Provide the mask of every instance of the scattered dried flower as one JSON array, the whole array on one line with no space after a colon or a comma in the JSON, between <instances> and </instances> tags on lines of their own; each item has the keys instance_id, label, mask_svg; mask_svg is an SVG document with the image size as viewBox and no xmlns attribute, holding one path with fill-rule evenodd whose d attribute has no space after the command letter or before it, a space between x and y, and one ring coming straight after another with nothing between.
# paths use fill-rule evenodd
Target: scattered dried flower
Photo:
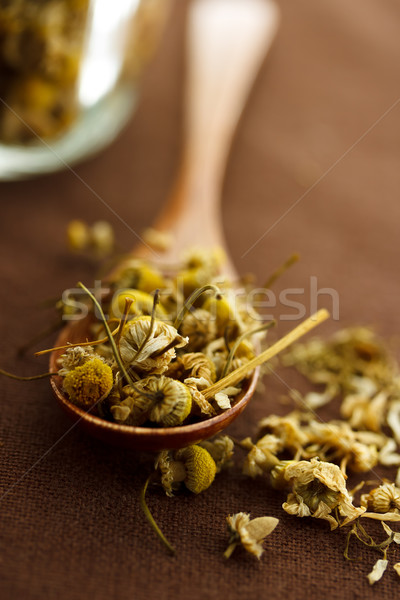
<instances>
[{"instance_id":1,"label":"scattered dried flower","mask_svg":"<svg viewBox=\"0 0 400 600\"><path fill-rule=\"evenodd\" d=\"M275 528L278 524L279 520L273 517L260 517L250 520L250 514L241 512L228 516L227 520L229 535L229 544L227 549L224 554L225 558L229 558L238 544L241 544L247 552L251 553L259 559L264 551L262 544L264 540Z\"/></svg>"},{"instance_id":2,"label":"scattered dried flower","mask_svg":"<svg viewBox=\"0 0 400 600\"><path fill-rule=\"evenodd\" d=\"M193 445L174 452L166 451L162 451L158 456L156 460L156 468L160 470L161 474L161 482L167 495L172 496L174 491L179 487L179 484L183 482L190 491L196 494L200 493L208 488L214 480L217 470L215 462L210 453L204 448L198 445Z\"/></svg>"},{"instance_id":3,"label":"scattered dried flower","mask_svg":"<svg viewBox=\"0 0 400 600\"><path fill-rule=\"evenodd\" d=\"M284 468L283 477L292 491L283 505L284 510L290 514L300 516L310 516L327 520L333 530L339 525L347 524L357 518L364 512L366 508L358 508L353 506L351 498L346 487L345 477L338 466L331 463L323 462L315 458L308 461L292 461ZM338 517L331 515L335 508L338 508L340 515L345 517L343 523L339 522Z\"/></svg>"},{"instance_id":4,"label":"scattered dried flower","mask_svg":"<svg viewBox=\"0 0 400 600\"><path fill-rule=\"evenodd\" d=\"M396 487L394 483L386 482L375 488L368 493L361 496L361 505L371 511L380 513L395 512L400 512L400 489Z\"/></svg>"}]
</instances>

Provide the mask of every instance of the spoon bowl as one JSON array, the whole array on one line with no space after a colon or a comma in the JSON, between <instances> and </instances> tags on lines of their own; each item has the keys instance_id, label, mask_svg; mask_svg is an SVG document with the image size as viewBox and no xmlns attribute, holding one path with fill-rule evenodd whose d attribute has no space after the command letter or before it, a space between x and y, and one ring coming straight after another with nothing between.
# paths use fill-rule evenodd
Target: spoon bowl
<instances>
[{"instance_id":1,"label":"spoon bowl","mask_svg":"<svg viewBox=\"0 0 400 600\"><path fill-rule=\"evenodd\" d=\"M97 416L91 412L79 408L68 400L62 388L62 378L58 376L51 377L51 385L58 401L62 408L79 428L94 437L112 445L136 450L151 451L160 451L166 449L175 449L194 444L211 437L223 430L244 410L254 393L258 375L258 368L256 368L250 378L246 380L241 393L235 397L232 408L219 415L191 424L174 427L136 427L114 423ZM80 321L64 328L58 340L59 344L77 343L88 336L88 321ZM58 369L57 360L63 351L59 350L52 353L50 361L50 370L55 373Z\"/></svg>"},{"instance_id":2,"label":"spoon bowl","mask_svg":"<svg viewBox=\"0 0 400 600\"><path fill-rule=\"evenodd\" d=\"M206 248L225 247L220 207L221 186L232 137L258 70L275 36L278 23L278 11L272 0L193 0L189 6L187 36L187 77L185 95L184 149L175 185L154 227L158 231L171 233L174 240L172 248L160 255L143 242L131 255L164 264L176 261L187 247L198 246ZM207 439L226 428L244 409L254 393L258 376L258 366L243 383L242 392L234 398L233 406L221 414L192 424L168 428L137 427L115 424L83 410L71 403L62 388L62 378L56 375L51 378L51 384L59 404L80 428L102 441L127 448L150 451L179 448ZM55 346L78 343L89 338L89 320L73 321L63 329ZM50 372L58 372L57 361L62 352L54 350L50 360ZM229 258L224 273L235 279L235 270Z\"/></svg>"}]
</instances>

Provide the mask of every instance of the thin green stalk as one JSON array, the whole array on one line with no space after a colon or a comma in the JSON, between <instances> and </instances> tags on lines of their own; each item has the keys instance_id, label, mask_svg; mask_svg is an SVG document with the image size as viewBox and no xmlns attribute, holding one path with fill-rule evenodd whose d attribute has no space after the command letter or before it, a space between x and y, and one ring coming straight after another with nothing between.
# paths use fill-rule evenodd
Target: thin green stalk
<instances>
[{"instance_id":1,"label":"thin green stalk","mask_svg":"<svg viewBox=\"0 0 400 600\"><path fill-rule=\"evenodd\" d=\"M265 331L276 325L276 321L274 320L269 323L252 330L244 333L236 339L232 347L229 351L229 354L223 370L220 379L223 379L227 374L231 365L233 359L239 346L245 339L254 335L260 332Z\"/></svg>"},{"instance_id":2,"label":"thin green stalk","mask_svg":"<svg viewBox=\"0 0 400 600\"><path fill-rule=\"evenodd\" d=\"M30 381L37 380L56 375L58 373L50 372L45 373L37 375L25 377L16 375L8 372L2 369L0 369L0 374L9 377L9 378L21 381Z\"/></svg>"},{"instance_id":3,"label":"thin green stalk","mask_svg":"<svg viewBox=\"0 0 400 600\"><path fill-rule=\"evenodd\" d=\"M98 310L106 332L109 341L116 361L120 370L123 374L126 380L131 387L135 390L135 386L131 378L125 368L120 355L111 331L109 327L103 311L100 304L94 296L82 282L78 282L78 286L82 288L88 295Z\"/></svg>"},{"instance_id":4,"label":"thin green stalk","mask_svg":"<svg viewBox=\"0 0 400 600\"><path fill-rule=\"evenodd\" d=\"M207 284L202 287L196 289L189 297L185 302L182 308L178 314L174 323L174 327L178 330L186 314L190 309L199 296L208 291L213 291L216 297L221 294L219 288L215 285L211 284Z\"/></svg>"},{"instance_id":5,"label":"thin green stalk","mask_svg":"<svg viewBox=\"0 0 400 600\"><path fill-rule=\"evenodd\" d=\"M140 496L140 501L143 512L150 525L155 532L171 554L175 554L175 550L173 546L168 541L155 521L147 505L145 498L146 493L148 485L153 475L150 475L147 479L141 491Z\"/></svg>"},{"instance_id":6,"label":"thin green stalk","mask_svg":"<svg viewBox=\"0 0 400 600\"><path fill-rule=\"evenodd\" d=\"M297 253L292 254L284 263L273 272L265 283L263 288L270 289L274 282L289 268L298 261L300 257Z\"/></svg>"}]
</instances>

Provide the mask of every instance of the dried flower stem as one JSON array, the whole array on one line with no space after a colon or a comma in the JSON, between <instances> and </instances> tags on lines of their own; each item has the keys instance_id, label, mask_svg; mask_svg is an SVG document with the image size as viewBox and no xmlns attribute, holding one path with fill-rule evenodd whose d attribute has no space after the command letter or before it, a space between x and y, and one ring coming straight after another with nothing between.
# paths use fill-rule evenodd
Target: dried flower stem
<instances>
[{"instance_id":1,"label":"dried flower stem","mask_svg":"<svg viewBox=\"0 0 400 600\"><path fill-rule=\"evenodd\" d=\"M287 270L294 264L298 261L300 257L297 253L292 254L285 262L272 273L262 288L268 289L272 286L275 281Z\"/></svg>"},{"instance_id":2,"label":"dried flower stem","mask_svg":"<svg viewBox=\"0 0 400 600\"><path fill-rule=\"evenodd\" d=\"M229 354L223 370L220 379L223 379L227 374L231 365L233 359L237 350L240 345L245 339L254 335L257 333L268 330L276 325L276 321L274 320L260 327L244 333L236 339L232 347L229 351Z\"/></svg>"},{"instance_id":3,"label":"dried flower stem","mask_svg":"<svg viewBox=\"0 0 400 600\"><path fill-rule=\"evenodd\" d=\"M237 546L240 542L240 537L237 533L236 535L231 536L228 543L228 546L223 555L226 559L230 558L230 557Z\"/></svg>"},{"instance_id":4,"label":"dried flower stem","mask_svg":"<svg viewBox=\"0 0 400 600\"><path fill-rule=\"evenodd\" d=\"M146 493L148 485L153 475L150 475L147 479L141 491L140 496L140 501L142 509L149 523L162 542L166 547L171 554L175 554L175 550L173 546L168 541L155 521L147 505L145 498Z\"/></svg>"},{"instance_id":5,"label":"dried flower stem","mask_svg":"<svg viewBox=\"0 0 400 600\"><path fill-rule=\"evenodd\" d=\"M190 309L199 296L208 291L213 291L216 297L221 296L220 289L215 285L211 284L207 284L202 287L195 290L189 297L185 302L183 306L179 312L176 318L174 323L174 327L178 330L183 321L186 314Z\"/></svg>"},{"instance_id":6,"label":"dried flower stem","mask_svg":"<svg viewBox=\"0 0 400 600\"><path fill-rule=\"evenodd\" d=\"M78 346L82 347L100 345L105 343L109 340L108 336L107 336L99 340L88 341L84 342L80 342L73 344L70 343L66 345L51 348L39 351L35 353L35 356L39 356L50 353L56 351L70 349ZM119 326L110 334L114 336L120 331L120 326Z\"/></svg>"},{"instance_id":7,"label":"dried flower stem","mask_svg":"<svg viewBox=\"0 0 400 600\"><path fill-rule=\"evenodd\" d=\"M272 346L250 361L237 369L202 392L206 399L214 397L216 393L229 386L237 384L240 381L250 372L276 355L305 334L327 319L330 315L326 309L322 309L304 321Z\"/></svg>"},{"instance_id":8,"label":"dried flower stem","mask_svg":"<svg viewBox=\"0 0 400 600\"><path fill-rule=\"evenodd\" d=\"M3 375L9 377L9 378L21 381L30 381L42 379L52 376L56 375L57 374L53 372L49 372L33 376L29 376L25 377L16 375L8 372L2 369L0 369L0 375Z\"/></svg>"},{"instance_id":9,"label":"dried flower stem","mask_svg":"<svg viewBox=\"0 0 400 600\"><path fill-rule=\"evenodd\" d=\"M95 305L99 312L101 320L103 324L109 341L116 361L118 365L120 370L123 374L126 380L133 389L136 389L134 384L130 376L126 370L117 347L112 333L110 329L101 306L95 297L82 282L78 282L78 286L82 288L88 295L92 301Z\"/></svg>"},{"instance_id":10,"label":"dried flower stem","mask_svg":"<svg viewBox=\"0 0 400 600\"><path fill-rule=\"evenodd\" d=\"M123 315L118 328L116 338L116 345L119 349L119 344L122 333L123 328L127 320L129 311L131 306L133 302L133 298L125 298L125 303Z\"/></svg>"}]
</instances>

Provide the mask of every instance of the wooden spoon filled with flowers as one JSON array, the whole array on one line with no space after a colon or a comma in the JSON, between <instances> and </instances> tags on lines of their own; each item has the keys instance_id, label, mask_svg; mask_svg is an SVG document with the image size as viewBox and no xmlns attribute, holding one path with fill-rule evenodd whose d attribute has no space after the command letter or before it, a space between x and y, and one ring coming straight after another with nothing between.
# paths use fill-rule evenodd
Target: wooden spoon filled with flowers
<instances>
[{"instance_id":1,"label":"wooden spoon filled with flowers","mask_svg":"<svg viewBox=\"0 0 400 600\"><path fill-rule=\"evenodd\" d=\"M61 406L80 427L103 441L129 448L152 451L182 448L209 438L225 428L240 414L254 394L259 366L328 317L324 309L301 324L274 345L260 352L256 338L263 336L272 323L261 324L234 285L238 278L225 252L219 205L221 185L233 133L260 65L277 31L278 15L275 5L267 0L193 0L188 12L186 105L184 150L177 182L163 211L153 228L156 245L170 237L173 243L162 252L145 242L119 265L103 283L107 290L101 300L81 283L79 301L87 304L88 314L83 320L77 313L63 329L51 354L50 366L52 387Z\"/></svg>"}]
</instances>

